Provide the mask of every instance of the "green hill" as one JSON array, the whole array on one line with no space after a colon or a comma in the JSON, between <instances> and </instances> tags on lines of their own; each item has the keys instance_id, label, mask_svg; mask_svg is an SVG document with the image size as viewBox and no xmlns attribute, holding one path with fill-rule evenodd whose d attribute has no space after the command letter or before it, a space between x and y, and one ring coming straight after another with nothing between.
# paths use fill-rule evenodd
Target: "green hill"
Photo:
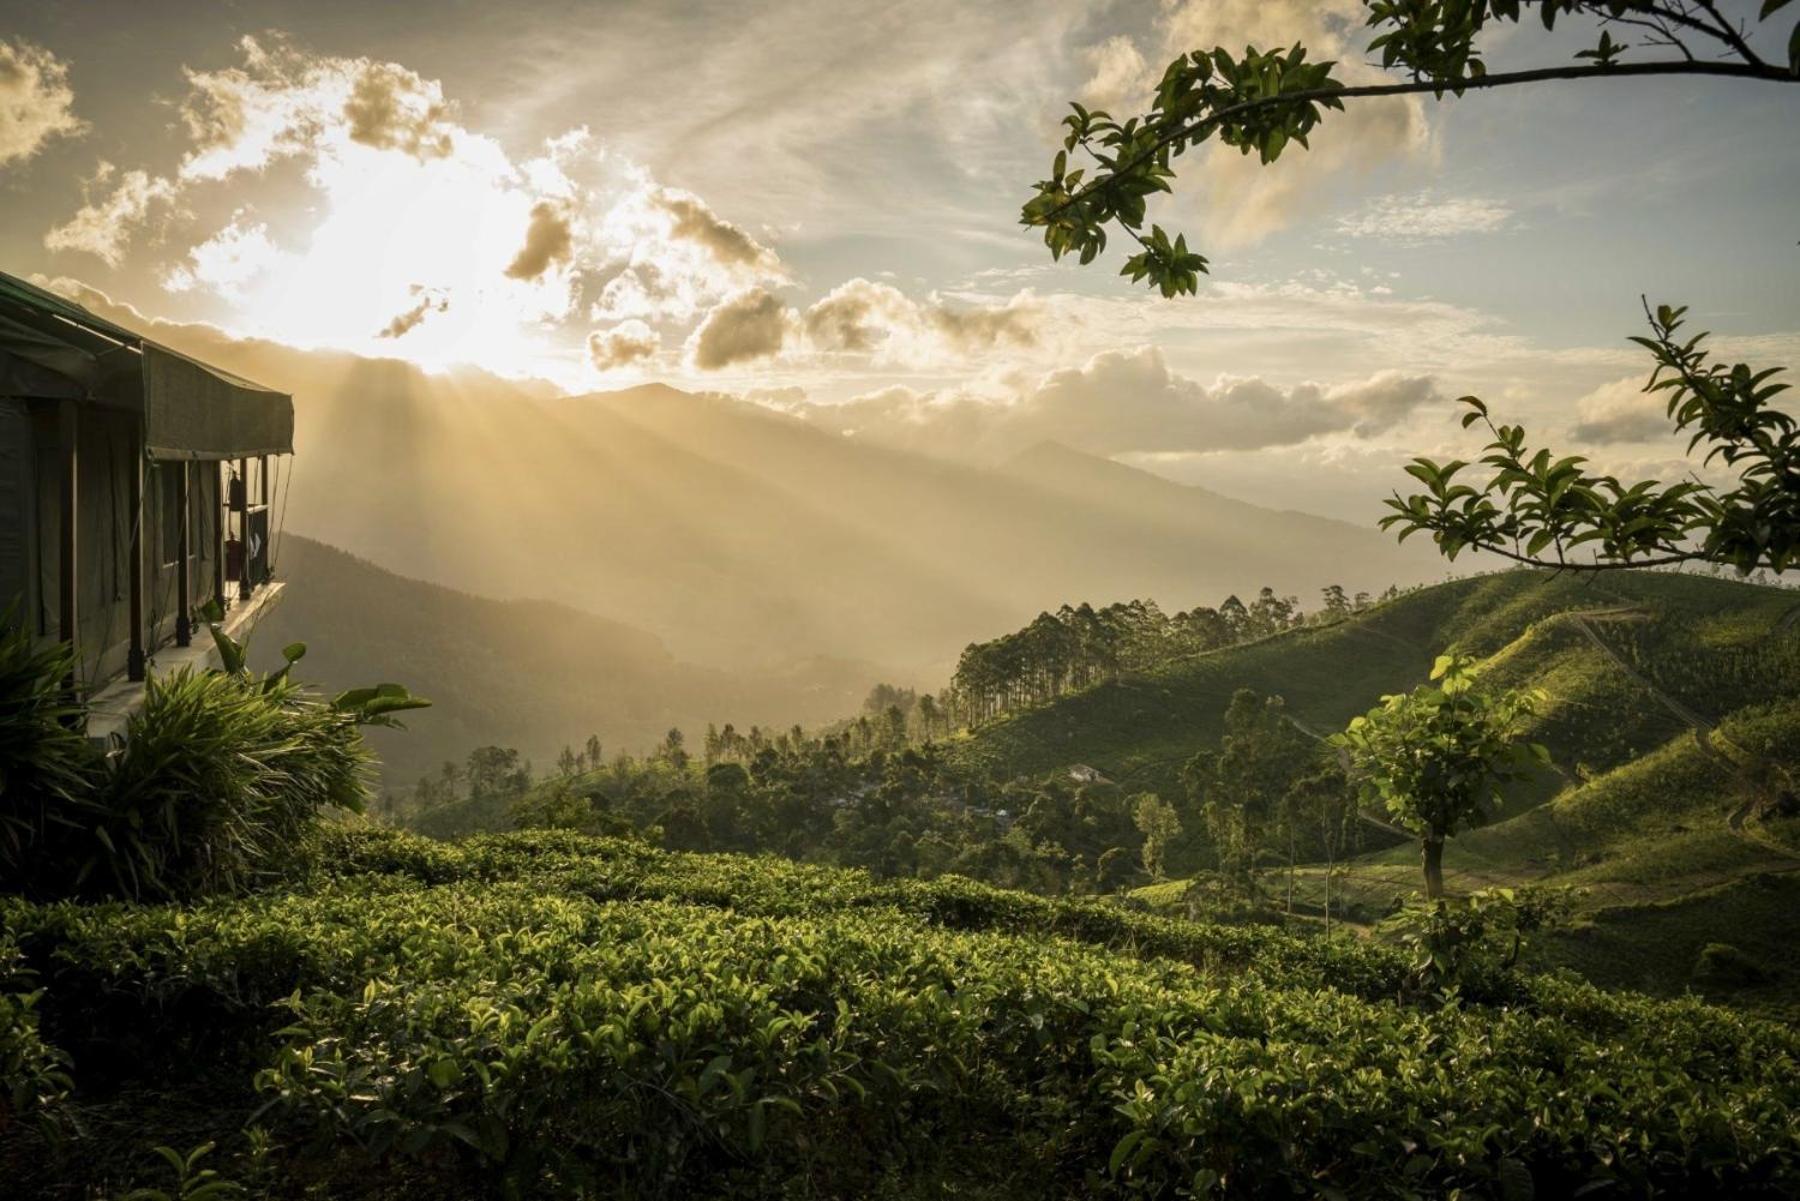
<instances>
[{"instance_id":1,"label":"green hill","mask_svg":"<svg viewBox=\"0 0 1800 1201\"><path fill-rule=\"evenodd\" d=\"M1600 579L1518 571L1456 581L1417 591L1344 620L1178 661L997 720L954 744L960 762L999 774L1035 774L1086 763L1125 787L1181 795L1176 773L1189 756L1217 742L1223 710L1238 687L1283 696L1291 717L1314 733L1330 732L1386 694L1421 683L1434 656L1455 650L1484 658L1486 678L1497 686L1541 686L1550 696L1530 734L1549 748L1557 767L1515 788L1495 823L1451 840L1444 861L1452 890L1535 883L1578 888L1578 922L1540 950L1543 963L1571 965L1604 982L1676 993L1688 987L1752 1003L1800 1000L1800 975L1785 962L1792 901L1800 894L1800 823L1792 815L1800 752L1800 598L1790 591L1713 578L1656 573L1617 573ZM1371 918L1418 885L1417 848L1401 844L1357 858L1335 886ZM1730 982L1697 968L1706 946L1728 942L1765 966ZM1324 873L1302 870L1300 900L1320 899ZM1144 889L1152 903L1177 903L1181 884Z\"/></svg>"},{"instance_id":2,"label":"green hill","mask_svg":"<svg viewBox=\"0 0 1800 1201\"><path fill-rule=\"evenodd\" d=\"M173 1188L176 1170L151 1152L213 1146L198 1162L257 1196L377 1199L620 1196L839 1197L1182 1196L1197 1186L1228 1196L1789 1196L1800 1181L1800 1042L1791 1030L1694 1003L1615 995L1564 979L1492 971L1451 1005L1408 984L1407 958L1380 945L1166 920L1097 900L1048 900L953 880L891 882L771 859L667 854L633 843L542 833L441 844L389 832L330 834L308 871L256 895L171 906L0 903L0 1027L13 1063L33 1070L69 1054L73 1080L37 1072L10 1095L24 1121L0 1122L0 1167L15 1197L112 1196L135 1184ZM21 969L35 973L29 1001L17 992Z\"/></svg>"}]
</instances>

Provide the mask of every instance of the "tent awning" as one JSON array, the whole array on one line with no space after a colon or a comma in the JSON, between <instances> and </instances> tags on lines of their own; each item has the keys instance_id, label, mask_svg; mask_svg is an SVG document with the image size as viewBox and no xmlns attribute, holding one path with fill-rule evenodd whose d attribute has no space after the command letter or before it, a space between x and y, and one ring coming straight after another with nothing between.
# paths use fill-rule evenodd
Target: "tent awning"
<instances>
[{"instance_id":1,"label":"tent awning","mask_svg":"<svg viewBox=\"0 0 1800 1201\"><path fill-rule=\"evenodd\" d=\"M142 411L146 454L155 459L213 460L293 452L294 413L291 397L164 347L31 283L0 272L0 394L47 398L70 397Z\"/></svg>"},{"instance_id":2,"label":"tent awning","mask_svg":"<svg viewBox=\"0 0 1800 1201\"><path fill-rule=\"evenodd\" d=\"M153 459L221 459L293 452L294 415L292 398L145 341L142 347L145 436L146 453Z\"/></svg>"}]
</instances>

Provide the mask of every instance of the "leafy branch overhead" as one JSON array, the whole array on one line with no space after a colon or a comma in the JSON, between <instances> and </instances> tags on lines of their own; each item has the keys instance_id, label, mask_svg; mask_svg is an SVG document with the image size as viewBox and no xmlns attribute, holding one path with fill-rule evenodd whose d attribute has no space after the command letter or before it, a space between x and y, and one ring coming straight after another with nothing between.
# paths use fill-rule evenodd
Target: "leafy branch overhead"
<instances>
[{"instance_id":1,"label":"leafy branch overhead","mask_svg":"<svg viewBox=\"0 0 1800 1201\"><path fill-rule=\"evenodd\" d=\"M1789 34L1785 61L1771 61L1752 45L1752 33L1720 12L1711 0L1363 0L1367 26L1376 31L1368 46L1383 68L1406 76L1368 85L1346 86L1330 61L1310 61L1303 45L1283 50L1196 50L1172 61L1161 77L1150 112L1122 119L1072 103L1062 150L1022 211L1022 224L1038 228L1055 259L1071 253L1087 265L1106 249L1109 229L1132 238L1139 246L1120 271L1135 282L1147 281L1165 297L1195 293L1209 262L1178 234L1173 239L1157 224L1145 231L1150 198L1173 191L1173 161L1189 149L1214 140L1270 165L1295 143L1304 148L1325 116L1353 99L1423 93L1435 96L1548 81L1659 75L1704 75L1783 83L1800 83L1800 24ZM1495 25L1518 23L1534 10L1547 31L1576 18L1598 25L1598 41L1565 64L1508 72L1489 72L1478 41ZM1791 0L1764 0L1756 16L1759 25L1774 18ZM1642 60L1624 57L1646 49L1657 56ZM1072 154L1090 161L1071 166Z\"/></svg>"},{"instance_id":2,"label":"leafy branch overhead","mask_svg":"<svg viewBox=\"0 0 1800 1201\"><path fill-rule=\"evenodd\" d=\"M1728 564L1745 573L1761 568L1779 573L1800 561L1800 431L1793 416L1772 404L1788 386L1773 379L1784 369L1712 363L1702 346L1706 333L1678 340L1686 309L1663 306L1649 314L1652 336L1632 339L1651 353L1657 365L1644 391L1666 395L1666 413L1677 432L1688 435L1687 454L1704 447L1704 465L1720 464L1739 473L1735 485L1722 490L1692 478L1669 483L1646 480L1631 484L1591 471L1584 455L1554 456L1549 449L1530 449L1523 426L1494 423L1481 399L1464 396L1463 428L1483 422L1493 436L1480 463L1489 473L1480 485L1457 480L1472 463L1417 458L1406 469L1426 490L1384 502L1394 511L1380 521L1383 528L1399 528L1401 539L1427 532L1448 559L1471 547L1537 566L1603 569L1669 565L1693 561ZM1592 552L1593 560L1570 558L1577 552Z\"/></svg>"}]
</instances>

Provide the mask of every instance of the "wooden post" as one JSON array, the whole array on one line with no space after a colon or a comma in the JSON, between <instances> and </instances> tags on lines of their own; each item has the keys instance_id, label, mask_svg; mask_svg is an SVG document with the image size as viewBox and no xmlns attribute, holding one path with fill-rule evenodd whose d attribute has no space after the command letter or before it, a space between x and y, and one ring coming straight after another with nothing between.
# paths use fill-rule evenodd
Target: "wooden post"
<instances>
[{"instance_id":1,"label":"wooden post","mask_svg":"<svg viewBox=\"0 0 1800 1201\"><path fill-rule=\"evenodd\" d=\"M248 601L252 593L250 558L248 539L249 529L249 499L248 458L241 458L237 460L239 483L237 503L233 506L238 514L238 539L240 547L239 584L239 598Z\"/></svg>"},{"instance_id":2,"label":"wooden post","mask_svg":"<svg viewBox=\"0 0 1800 1201\"><path fill-rule=\"evenodd\" d=\"M79 667L77 582L78 452L79 423L77 401L65 398L59 405L59 436L62 454L58 494L60 508L58 618L59 638L75 652L71 660L74 672L67 682L70 691L75 692Z\"/></svg>"},{"instance_id":3,"label":"wooden post","mask_svg":"<svg viewBox=\"0 0 1800 1201\"><path fill-rule=\"evenodd\" d=\"M145 461L144 448L140 441L132 450L129 489L128 527L130 534L129 578L128 582L130 627L127 672L129 681L142 681L146 675L144 558L147 539L143 536L144 514Z\"/></svg>"},{"instance_id":4,"label":"wooden post","mask_svg":"<svg viewBox=\"0 0 1800 1201\"><path fill-rule=\"evenodd\" d=\"M190 502L190 463L185 460L180 463L180 477L178 483L178 506L181 524L178 539L176 644L181 647L190 646L192 637L191 612L193 607L190 557L192 550L192 512Z\"/></svg>"},{"instance_id":5,"label":"wooden post","mask_svg":"<svg viewBox=\"0 0 1800 1201\"><path fill-rule=\"evenodd\" d=\"M223 461L215 461L213 471L215 489L212 507L213 577L213 599L221 615L226 607L226 594L224 560L227 527L226 507L228 496L225 465Z\"/></svg>"}]
</instances>

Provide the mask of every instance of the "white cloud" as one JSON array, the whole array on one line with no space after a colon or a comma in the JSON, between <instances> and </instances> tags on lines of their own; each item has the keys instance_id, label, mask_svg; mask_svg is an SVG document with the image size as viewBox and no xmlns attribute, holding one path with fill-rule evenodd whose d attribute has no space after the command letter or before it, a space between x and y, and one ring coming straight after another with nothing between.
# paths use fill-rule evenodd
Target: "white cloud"
<instances>
[{"instance_id":1,"label":"white cloud","mask_svg":"<svg viewBox=\"0 0 1800 1201\"><path fill-rule=\"evenodd\" d=\"M176 189L169 179L151 176L141 168L119 173L113 165L103 160L84 188L88 195L86 203L67 221L48 230L43 243L51 251L78 251L95 255L114 267L123 260L127 246L137 229L147 222L153 208L167 206L175 199ZM92 194L97 190L105 193L96 200Z\"/></svg>"},{"instance_id":2,"label":"white cloud","mask_svg":"<svg viewBox=\"0 0 1800 1201\"><path fill-rule=\"evenodd\" d=\"M183 292L202 286L226 298L242 297L246 287L264 273L280 270L288 256L273 241L265 223L244 224L244 213L238 212L227 226L189 250L186 262L171 269L165 276L164 285L170 291Z\"/></svg>"},{"instance_id":3,"label":"white cloud","mask_svg":"<svg viewBox=\"0 0 1800 1201\"><path fill-rule=\"evenodd\" d=\"M72 112L74 94L68 82L68 65L48 50L28 42L0 39L0 167L29 159L53 138L80 135L87 127Z\"/></svg>"},{"instance_id":4,"label":"white cloud","mask_svg":"<svg viewBox=\"0 0 1800 1201\"><path fill-rule=\"evenodd\" d=\"M1593 444L1643 442L1670 436L1673 427L1666 414L1666 393L1645 393L1644 375L1640 373L1606 383L1580 398L1576 404L1577 419L1571 429L1571 436L1580 441Z\"/></svg>"},{"instance_id":5,"label":"white cloud","mask_svg":"<svg viewBox=\"0 0 1800 1201\"><path fill-rule=\"evenodd\" d=\"M1467 234L1491 233L1506 227L1513 215L1512 209L1503 202L1481 197L1439 197L1427 190L1404 196L1387 196L1371 201L1356 212L1338 220L1337 227L1342 234L1358 238L1372 238L1399 244L1410 244L1444 239Z\"/></svg>"},{"instance_id":6,"label":"white cloud","mask_svg":"<svg viewBox=\"0 0 1800 1201\"><path fill-rule=\"evenodd\" d=\"M1047 439L1100 455L1231 451L1295 445L1330 433L1366 438L1385 431L1420 408L1442 399L1432 379L1391 372L1334 386L1306 383L1283 388L1261 379L1222 377L1210 386L1171 371L1159 349L1147 346L1128 351L1104 351L1077 368L1056 370L986 396L962 389L927 393L896 385L839 404L815 404L779 399L762 400L834 431L916 449L998 456Z\"/></svg>"},{"instance_id":7,"label":"white cloud","mask_svg":"<svg viewBox=\"0 0 1800 1201\"><path fill-rule=\"evenodd\" d=\"M587 345L590 362L600 372L610 371L652 358L660 348L660 336L641 320L626 320L611 329L593 331L588 335Z\"/></svg>"},{"instance_id":8,"label":"white cloud","mask_svg":"<svg viewBox=\"0 0 1800 1201\"><path fill-rule=\"evenodd\" d=\"M1092 74L1081 88L1080 98L1087 107L1110 112L1122 118L1128 112L1135 112L1146 104L1154 78L1142 53L1129 36L1116 35L1088 49L1083 56Z\"/></svg>"}]
</instances>

